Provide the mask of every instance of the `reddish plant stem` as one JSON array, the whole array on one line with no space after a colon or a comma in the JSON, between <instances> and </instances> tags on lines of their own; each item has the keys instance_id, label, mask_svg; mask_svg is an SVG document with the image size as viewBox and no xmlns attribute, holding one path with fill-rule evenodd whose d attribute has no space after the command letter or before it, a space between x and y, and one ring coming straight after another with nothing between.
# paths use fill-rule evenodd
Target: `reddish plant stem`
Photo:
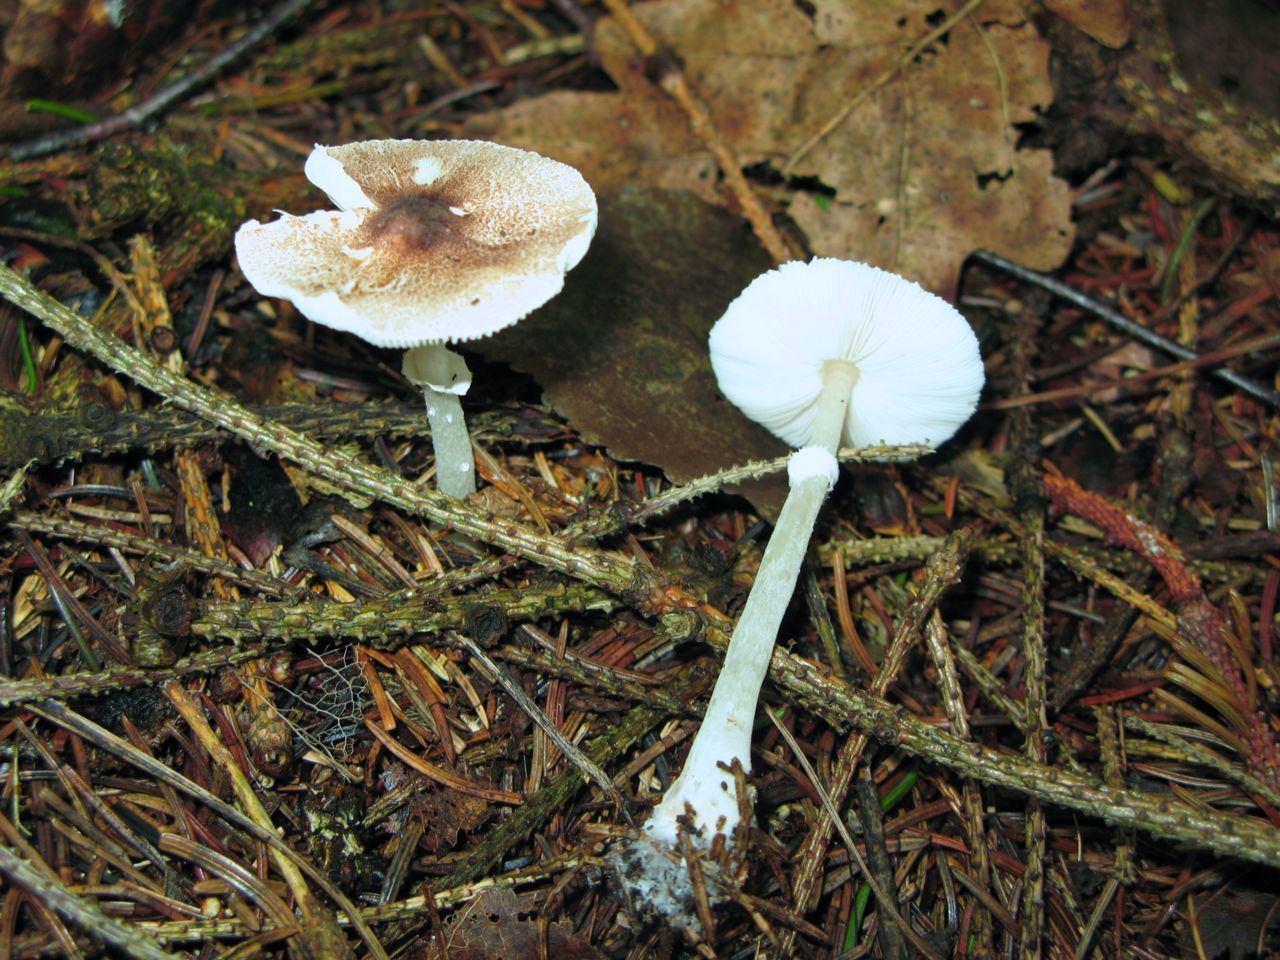
<instances>
[{"instance_id":1,"label":"reddish plant stem","mask_svg":"<svg viewBox=\"0 0 1280 960\"><path fill-rule=\"evenodd\" d=\"M1189 569L1182 551L1161 531L1101 496L1086 490L1069 478L1045 475L1043 484L1055 510L1081 517L1103 530L1111 541L1135 552L1150 564L1163 579L1174 601L1179 632L1203 652L1235 697L1245 724L1245 738L1250 751L1250 765L1273 784L1280 784L1280 744L1276 743L1268 716L1251 703L1250 686L1227 637L1228 626L1222 613L1208 598L1197 575Z\"/></svg>"}]
</instances>

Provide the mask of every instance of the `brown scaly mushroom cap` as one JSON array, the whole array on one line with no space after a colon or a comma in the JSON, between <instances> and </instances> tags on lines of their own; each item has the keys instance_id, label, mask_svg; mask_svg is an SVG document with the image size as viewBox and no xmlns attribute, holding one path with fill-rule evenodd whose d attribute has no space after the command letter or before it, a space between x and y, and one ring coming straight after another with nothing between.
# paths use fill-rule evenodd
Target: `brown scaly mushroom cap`
<instances>
[{"instance_id":1,"label":"brown scaly mushroom cap","mask_svg":"<svg viewBox=\"0 0 1280 960\"><path fill-rule=\"evenodd\" d=\"M576 169L528 151L481 141L376 140L331 147L316 146L305 165L306 176L340 208L299 217L286 214L272 223L246 222L236 234L236 250L242 272L261 294L289 299L312 321L357 335L376 346L402 347L467 340L488 335L515 323L560 291L565 273L583 257L596 228L597 208L593 192Z\"/></svg>"}]
</instances>

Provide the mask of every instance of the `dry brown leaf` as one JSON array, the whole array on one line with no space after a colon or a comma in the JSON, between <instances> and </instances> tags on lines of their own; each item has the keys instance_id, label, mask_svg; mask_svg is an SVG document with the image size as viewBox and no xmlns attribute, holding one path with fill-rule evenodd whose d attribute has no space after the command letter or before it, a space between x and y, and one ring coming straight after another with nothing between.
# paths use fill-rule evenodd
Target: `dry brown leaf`
<instances>
[{"instance_id":1,"label":"dry brown leaf","mask_svg":"<svg viewBox=\"0 0 1280 960\"><path fill-rule=\"evenodd\" d=\"M531 375L543 389L546 400L571 422L585 441L605 444L615 458L656 464L679 483L739 462L782 455L786 446L734 409L718 390L707 357L707 336L711 326L745 284L768 267L767 257L741 222L722 211L683 192L630 188L600 198L600 229L586 257L568 278L564 291L522 323L468 346L492 361L504 362ZM743 486L743 491L766 513L780 504L786 492L785 477L776 475Z\"/></svg>"},{"instance_id":2,"label":"dry brown leaf","mask_svg":"<svg viewBox=\"0 0 1280 960\"><path fill-rule=\"evenodd\" d=\"M452 849L456 845L460 835L473 833L492 815L493 809L487 801L477 797L431 785L425 787L415 800L415 815L420 818L425 828L421 843L426 849L437 853Z\"/></svg>"},{"instance_id":3,"label":"dry brown leaf","mask_svg":"<svg viewBox=\"0 0 1280 960\"><path fill-rule=\"evenodd\" d=\"M819 0L811 17L788 0L661 0L636 5L635 12L662 44L669 47L704 100L720 133L745 167L765 163L780 170L790 154L855 98L866 94L847 118L795 165L794 174L815 180L834 194L794 191L783 197L816 254L865 260L898 271L945 295L952 293L963 259L975 249L988 248L1040 269L1055 267L1066 254L1072 236L1069 189L1052 175L1049 152L1016 149L1017 124L1032 121L1051 98L1047 47L1016 3L988 0L880 88L875 85L937 21L938 3L915 0ZM638 180L707 194L713 187L708 155L690 131L687 117L646 77L646 66L610 18L596 30L601 62L620 89L617 94L557 94L474 119L467 132L535 149L578 166L599 190Z\"/></svg>"},{"instance_id":4,"label":"dry brown leaf","mask_svg":"<svg viewBox=\"0 0 1280 960\"><path fill-rule=\"evenodd\" d=\"M1046 8L1101 44L1114 49L1121 48L1130 41L1132 34L1130 16L1124 0L1043 0Z\"/></svg>"},{"instance_id":5,"label":"dry brown leaf","mask_svg":"<svg viewBox=\"0 0 1280 960\"><path fill-rule=\"evenodd\" d=\"M715 163L691 135L673 136L670 128L684 117L674 104L637 103L634 108L616 93L557 91L541 97L523 99L498 112L479 115L467 121L466 134L539 151L582 171L598 195L610 194L630 185L645 185L693 191L711 202L718 202Z\"/></svg>"}]
</instances>

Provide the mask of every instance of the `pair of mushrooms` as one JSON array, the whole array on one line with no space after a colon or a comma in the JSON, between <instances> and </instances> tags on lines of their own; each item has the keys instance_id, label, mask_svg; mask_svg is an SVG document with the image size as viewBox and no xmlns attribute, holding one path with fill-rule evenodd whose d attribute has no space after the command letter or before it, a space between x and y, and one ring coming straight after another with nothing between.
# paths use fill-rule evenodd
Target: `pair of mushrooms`
<instances>
[{"instance_id":1,"label":"pair of mushrooms","mask_svg":"<svg viewBox=\"0 0 1280 960\"><path fill-rule=\"evenodd\" d=\"M679 851L682 832L704 851L744 826L731 764L750 770L750 740L758 696L819 510L838 475L836 452L841 445L942 443L972 414L984 380L975 335L955 308L911 282L870 265L833 259L788 263L757 277L731 305L710 333L711 362L722 392L743 411L796 449L788 465L790 490L734 633L702 724L682 770L644 826L651 847ZM358 335L377 346L406 347L404 374L424 389L436 454L437 484L442 491L458 498L475 491L473 455L458 399L471 384L465 362L445 344L485 336L517 321L560 291L565 273L584 256L597 224L596 198L577 170L530 152L483 142L390 140L315 148L304 170L340 209L242 226L235 241L244 276L263 294L290 299L310 320ZM629 880L633 892L665 913L680 913L681 881L642 851Z\"/></svg>"}]
</instances>

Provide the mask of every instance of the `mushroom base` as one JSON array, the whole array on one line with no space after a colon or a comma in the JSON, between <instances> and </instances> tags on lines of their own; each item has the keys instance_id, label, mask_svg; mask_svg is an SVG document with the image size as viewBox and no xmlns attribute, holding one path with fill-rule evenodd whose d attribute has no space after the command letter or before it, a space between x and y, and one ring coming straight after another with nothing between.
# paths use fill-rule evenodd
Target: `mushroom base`
<instances>
[{"instance_id":1,"label":"mushroom base","mask_svg":"<svg viewBox=\"0 0 1280 960\"><path fill-rule=\"evenodd\" d=\"M610 850L608 857L619 877L629 909L644 919L675 928L697 935L703 930L698 915L698 897L704 890L710 903L715 904L731 896L735 885L719 864L711 860L701 862L701 880L699 892L694 890L684 852L681 848L658 842L643 835L621 842Z\"/></svg>"}]
</instances>

